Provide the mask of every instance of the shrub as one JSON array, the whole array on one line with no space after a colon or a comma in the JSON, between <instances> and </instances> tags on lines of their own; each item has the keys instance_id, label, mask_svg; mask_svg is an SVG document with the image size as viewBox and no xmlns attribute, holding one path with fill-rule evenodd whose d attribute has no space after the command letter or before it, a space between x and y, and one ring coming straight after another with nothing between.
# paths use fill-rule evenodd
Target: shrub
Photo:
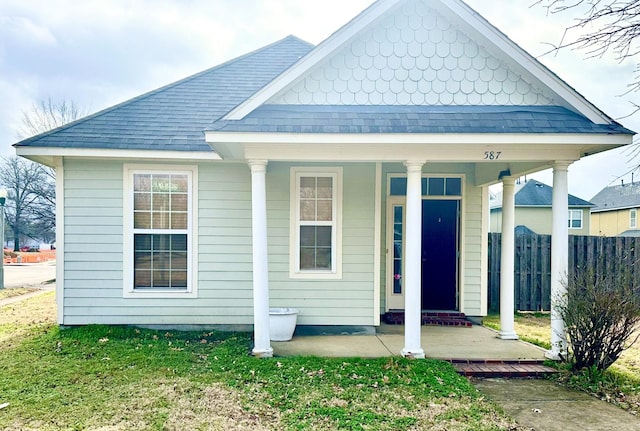
<instances>
[{"instance_id":1,"label":"shrub","mask_svg":"<svg viewBox=\"0 0 640 431\"><path fill-rule=\"evenodd\" d=\"M566 297L559 301L558 311L564 321L567 339L572 356L570 363L574 371L587 369L600 372L606 370L619 358L623 351L637 341L640 327L640 293L637 282L626 265L616 265L618 269L614 271L600 264L596 264L587 268L578 268L573 276L567 278L564 284L566 288Z\"/></svg>"}]
</instances>

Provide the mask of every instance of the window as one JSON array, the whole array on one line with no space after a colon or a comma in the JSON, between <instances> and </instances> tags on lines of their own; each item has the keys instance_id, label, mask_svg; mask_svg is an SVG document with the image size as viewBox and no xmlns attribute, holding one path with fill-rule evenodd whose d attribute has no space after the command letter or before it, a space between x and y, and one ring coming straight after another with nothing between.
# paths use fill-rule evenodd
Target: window
<instances>
[{"instance_id":1,"label":"window","mask_svg":"<svg viewBox=\"0 0 640 431\"><path fill-rule=\"evenodd\" d=\"M582 227L582 223L583 211L581 210L569 210L568 217L568 225L569 229L581 229Z\"/></svg>"},{"instance_id":2,"label":"window","mask_svg":"<svg viewBox=\"0 0 640 431\"><path fill-rule=\"evenodd\" d=\"M394 205L393 208L393 282L393 294L402 294L402 286L403 282L402 278L403 270L403 258L402 254L403 250L403 223L404 213L403 215L404 207L401 205Z\"/></svg>"},{"instance_id":3,"label":"window","mask_svg":"<svg viewBox=\"0 0 640 431\"><path fill-rule=\"evenodd\" d=\"M125 207L125 218L127 226L125 244L125 255L127 259L125 290L125 296L143 294L149 294L163 297L182 296L195 293L192 277L193 269L192 224L193 216L193 178L195 174L195 168L187 170L151 169L126 167L125 192L128 203Z\"/></svg>"},{"instance_id":4,"label":"window","mask_svg":"<svg viewBox=\"0 0 640 431\"><path fill-rule=\"evenodd\" d=\"M637 229L637 209L631 209L630 212L630 221L629 225L630 229Z\"/></svg>"},{"instance_id":5,"label":"window","mask_svg":"<svg viewBox=\"0 0 640 431\"><path fill-rule=\"evenodd\" d=\"M292 209L293 231L291 236L294 242L291 249L295 254L292 258L293 265L291 273L291 277L322 277L337 278L341 277L340 252L339 244L341 236L339 230L341 195L341 177L343 172L339 169L321 170L307 170L303 168L292 168Z\"/></svg>"},{"instance_id":6,"label":"window","mask_svg":"<svg viewBox=\"0 0 640 431\"><path fill-rule=\"evenodd\" d=\"M462 177L423 177L421 181L422 196L462 196ZM407 177L391 177L389 187L390 187L389 194L392 196L406 196L407 184Z\"/></svg>"}]
</instances>

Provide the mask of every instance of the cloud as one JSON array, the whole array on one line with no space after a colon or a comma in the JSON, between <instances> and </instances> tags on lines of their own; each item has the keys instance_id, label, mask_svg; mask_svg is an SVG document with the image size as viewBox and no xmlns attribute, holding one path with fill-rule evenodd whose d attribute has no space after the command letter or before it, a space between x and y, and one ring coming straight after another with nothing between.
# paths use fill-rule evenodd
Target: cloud
<instances>
[{"instance_id":1,"label":"cloud","mask_svg":"<svg viewBox=\"0 0 640 431\"><path fill-rule=\"evenodd\" d=\"M194 0L187 2L172 0L85 0L81 2L69 0L4 0L0 8L0 89L13 88L12 98L20 101L20 108L47 98L75 100L80 106L98 110L198 72L272 42L293 33L314 43L318 43L374 0L353 0L346 3L336 0L313 1L283 0L258 1L254 0ZM1 133L0 148L6 147L15 137ZM6 101L7 95L3 89L0 96Z\"/></svg>"}]
</instances>

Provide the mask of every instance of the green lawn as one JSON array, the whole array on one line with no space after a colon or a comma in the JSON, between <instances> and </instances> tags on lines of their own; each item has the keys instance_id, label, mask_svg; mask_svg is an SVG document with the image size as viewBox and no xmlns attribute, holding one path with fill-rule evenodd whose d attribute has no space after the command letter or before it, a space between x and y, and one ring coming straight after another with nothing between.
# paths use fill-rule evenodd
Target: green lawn
<instances>
[{"instance_id":1,"label":"green lawn","mask_svg":"<svg viewBox=\"0 0 640 431\"><path fill-rule=\"evenodd\" d=\"M577 375L571 375L564 373L560 376L560 380L569 386L583 390L607 401L615 403L621 407L634 412L640 412L640 343L637 342L628 348L614 365L603 375L589 375L585 373ZM550 348L551 331L550 326L550 315L541 313L517 313L515 320L515 330L521 339L540 346L546 349ZM499 315L492 315L483 319L483 324L496 330L500 330L500 320Z\"/></svg>"},{"instance_id":2,"label":"green lawn","mask_svg":"<svg viewBox=\"0 0 640 431\"><path fill-rule=\"evenodd\" d=\"M20 306L0 308L0 385L0 403L11 403L0 411L0 429L56 430L61 429L128 430L411 430L520 430L513 421L504 416L445 362L394 358L372 359L331 359L312 357L257 359L248 355L252 342L248 334L159 331L122 327L95 326L58 330L52 317L37 316L38 311L51 314L52 293L27 300Z\"/></svg>"}]
</instances>

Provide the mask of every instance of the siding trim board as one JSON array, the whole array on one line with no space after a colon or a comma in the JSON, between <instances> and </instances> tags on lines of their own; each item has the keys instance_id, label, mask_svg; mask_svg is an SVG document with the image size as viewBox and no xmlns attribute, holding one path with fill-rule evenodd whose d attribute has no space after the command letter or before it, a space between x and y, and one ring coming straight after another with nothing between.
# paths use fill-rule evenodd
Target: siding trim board
<instances>
[{"instance_id":1,"label":"siding trim board","mask_svg":"<svg viewBox=\"0 0 640 431\"><path fill-rule=\"evenodd\" d=\"M374 226L375 230L374 247L374 284L373 313L374 325L379 326L381 317L380 309L381 301L381 269L382 259L381 255L382 239L382 195L382 163L377 162L375 168L375 183Z\"/></svg>"},{"instance_id":2,"label":"siding trim board","mask_svg":"<svg viewBox=\"0 0 640 431\"><path fill-rule=\"evenodd\" d=\"M56 261L56 297L57 319L58 324L65 325L64 300L65 302L65 262L67 258L65 251L65 195L65 177L64 160L57 157L55 170L56 176L56 248L57 255L63 258ZM62 206L57 202L63 202Z\"/></svg>"}]
</instances>

